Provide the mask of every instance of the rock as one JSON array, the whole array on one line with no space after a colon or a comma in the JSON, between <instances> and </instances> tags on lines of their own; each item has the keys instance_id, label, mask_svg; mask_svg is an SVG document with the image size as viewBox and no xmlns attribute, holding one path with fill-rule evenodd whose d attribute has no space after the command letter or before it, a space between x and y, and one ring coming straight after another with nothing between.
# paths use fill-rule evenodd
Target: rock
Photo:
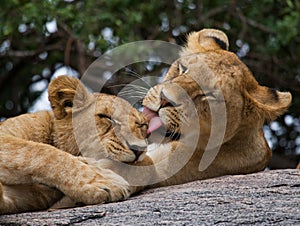
<instances>
[{"instance_id":1,"label":"rock","mask_svg":"<svg viewBox=\"0 0 300 226\"><path fill-rule=\"evenodd\" d=\"M254 174L244 175L227 176L206 180L193 182L181 185L160 188L148 190L125 201L114 203L61 210L57 210L52 212L35 212L18 214L4 215L0 216L0 225L117 225L228 225L238 225L242 224L251 225L293 225L300 224L300 170L276 170L272 171L266 171Z\"/></svg>"}]
</instances>

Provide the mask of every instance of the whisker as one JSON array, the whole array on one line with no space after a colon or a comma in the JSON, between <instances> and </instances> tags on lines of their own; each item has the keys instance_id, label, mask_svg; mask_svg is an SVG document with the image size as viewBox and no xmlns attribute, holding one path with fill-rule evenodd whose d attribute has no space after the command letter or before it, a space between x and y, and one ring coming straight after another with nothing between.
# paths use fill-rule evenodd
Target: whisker
<instances>
[{"instance_id":1,"label":"whisker","mask_svg":"<svg viewBox=\"0 0 300 226\"><path fill-rule=\"evenodd\" d=\"M114 84L116 85L112 85L108 86L108 88L112 88L124 86L128 85L129 84Z\"/></svg>"},{"instance_id":2,"label":"whisker","mask_svg":"<svg viewBox=\"0 0 300 226\"><path fill-rule=\"evenodd\" d=\"M127 86L122 89L124 90L138 91L141 92L148 92L148 89L146 88L141 87L143 86Z\"/></svg>"},{"instance_id":3,"label":"whisker","mask_svg":"<svg viewBox=\"0 0 300 226\"><path fill-rule=\"evenodd\" d=\"M148 92L149 89L145 87L140 85L130 84L114 84L116 85L107 86L110 88L121 87L125 87L125 89L128 88L126 89L131 88L138 90L136 91L144 90L142 91Z\"/></svg>"},{"instance_id":4,"label":"whisker","mask_svg":"<svg viewBox=\"0 0 300 226\"><path fill-rule=\"evenodd\" d=\"M118 93L121 94L126 95L124 94L129 95L135 95L144 96L148 93L146 92L137 91L129 90L123 90Z\"/></svg>"},{"instance_id":5,"label":"whisker","mask_svg":"<svg viewBox=\"0 0 300 226\"><path fill-rule=\"evenodd\" d=\"M132 84L128 84L128 86L130 86L135 87L139 89L143 89L148 91L149 87L146 88L146 87L140 85Z\"/></svg>"},{"instance_id":6,"label":"whisker","mask_svg":"<svg viewBox=\"0 0 300 226\"><path fill-rule=\"evenodd\" d=\"M118 96L123 97L127 97L138 98L142 98L145 96L143 95L134 95L123 93L118 93Z\"/></svg>"},{"instance_id":7,"label":"whisker","mask_svg":"<svg viewBox=\"0 0 300 226\"><path fill-rule=\"evenodd\" d=\"M148 89L142 86L133 84L129 84L117 94L120 96L127 97L129 96L139 98L144 98L148 91ZM123 84L120 84L111 86L109 87L118 87L123 86Z\"/></svg>"},{"instance_id":8,"label":"whisker","mask_svg":"<svg viewBox=\"0 0 300 226\"><path fill-rule=\"evenodd\" d=\"M123 73L127 74L132 75L137 78L142 78L142 75L139 74L131 69L127 67L125 68L125 72Z\"/></svg>"},{"instance_id":9,"label":"whisker","mask_svg":"<svg viewBox=\"0 0 300 226\"><path fill-rule=\"evenodd\" d=\"M118 93L120 96L120 94L125 95L134 95L132 96L136 95L139 96L143 96L147 94L146 92L135 92L131 90L123 90Z\"/></svg>"},{"instance_id":10,"label":"whisker","mask_svg":"<svg viewBox=\"0 0 300 226\"><path fill-rule=\"evenodd\" d=\"M131 96L127 95L121 94L122 95L118 94L119 97L122 97L126 99L141 99L141 100L145 97L143 96L135 96L129 95Z\"/></svg>"},{"instance_id":11,"label":"whisker","mask_svg":"<svg viewBox=\"0 0 300 226\"><path fill-rule=\"evenodd\" d=\"M141 75L129 68L126 68L125 72L124 73L129 75L133 75L131 76L135 77L139 79L142 79L142 80L148 87L149 88L153 87L149 84L149 83L144 80L142 78L144 77Z\"/></svg>"}]
</instances>

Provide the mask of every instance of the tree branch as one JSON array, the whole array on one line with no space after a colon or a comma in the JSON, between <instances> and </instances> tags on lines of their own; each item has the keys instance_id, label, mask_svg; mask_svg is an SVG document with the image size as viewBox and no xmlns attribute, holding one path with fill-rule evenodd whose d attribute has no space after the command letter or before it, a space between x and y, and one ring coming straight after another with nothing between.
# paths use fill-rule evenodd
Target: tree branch
<instances>
[{"instance_id":1,"label":"tree branch","mask_svg":"<svg viewBox=\"0 0 300 226\"><path fill-rule=\"evenodd\" d=\"M273 34L274 34L274 32L266 26L264 24L258 23L258 22L247 17L243 14L242 9L241 11L239 7L236 7L235 11L231 12L230 12L233 16L237 16L242 22L247 24L252 27L256 28L266 33Z\"/></svg>"},{"instance_id":2,"label":"tree branch","mask_svg":"<svg viewBox=\"0 0 300 226\"><path fill-rule=\"evenodd\" d=\"M10 57L15 58L22 58L31 57L39 55L39 54L44 52L56 50L60 50L60 51L64 49L60 42L55 44L51 45L35 50L8 50L6 53L6 54L1 55L0 58Z\"/></svg>"}]
</instances>

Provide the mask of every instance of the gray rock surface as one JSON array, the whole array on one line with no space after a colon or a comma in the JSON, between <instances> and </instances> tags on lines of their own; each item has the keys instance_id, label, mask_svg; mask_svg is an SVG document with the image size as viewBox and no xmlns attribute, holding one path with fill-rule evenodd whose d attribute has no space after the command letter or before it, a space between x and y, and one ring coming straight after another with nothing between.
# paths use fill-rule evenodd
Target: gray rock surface
<instances>
[{"instance_id":1,"label":"gray rock surface","mask_svg":"<svg viewBox=\"0 0 300 226\"><path fill-rule=\"evenodd\" d=\"M0 216L0 225L241 225L300 225L300 170L274 170L254 174L244 175L228 176L174 186L148 190L125 201L115 203L62 210L50 212L37 212L7 215Z\"/></svg>"}]
</instances>

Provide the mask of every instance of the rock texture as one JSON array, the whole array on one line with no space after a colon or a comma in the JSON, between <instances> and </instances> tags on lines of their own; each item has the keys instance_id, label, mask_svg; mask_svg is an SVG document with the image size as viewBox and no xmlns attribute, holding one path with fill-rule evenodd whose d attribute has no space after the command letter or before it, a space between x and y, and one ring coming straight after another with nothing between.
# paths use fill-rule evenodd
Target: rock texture
<instances>
[{"instance_id":1,"label":"rock texture","mask_svg":"<svg viewBox=\"0 0 300 226\"><path fill-rule=\"evenodd\" d=\"M40 212L6 215L0 216L0 225L118 225L238 225L242 224L249 225L300 225L300 170L275 170L273 171L267 171L255 174L245 175L227 176L175 186L153 189L133 197L126 201L95 206L89 206L85 207L47 212Z\"/></svg>"}]
</instances>

